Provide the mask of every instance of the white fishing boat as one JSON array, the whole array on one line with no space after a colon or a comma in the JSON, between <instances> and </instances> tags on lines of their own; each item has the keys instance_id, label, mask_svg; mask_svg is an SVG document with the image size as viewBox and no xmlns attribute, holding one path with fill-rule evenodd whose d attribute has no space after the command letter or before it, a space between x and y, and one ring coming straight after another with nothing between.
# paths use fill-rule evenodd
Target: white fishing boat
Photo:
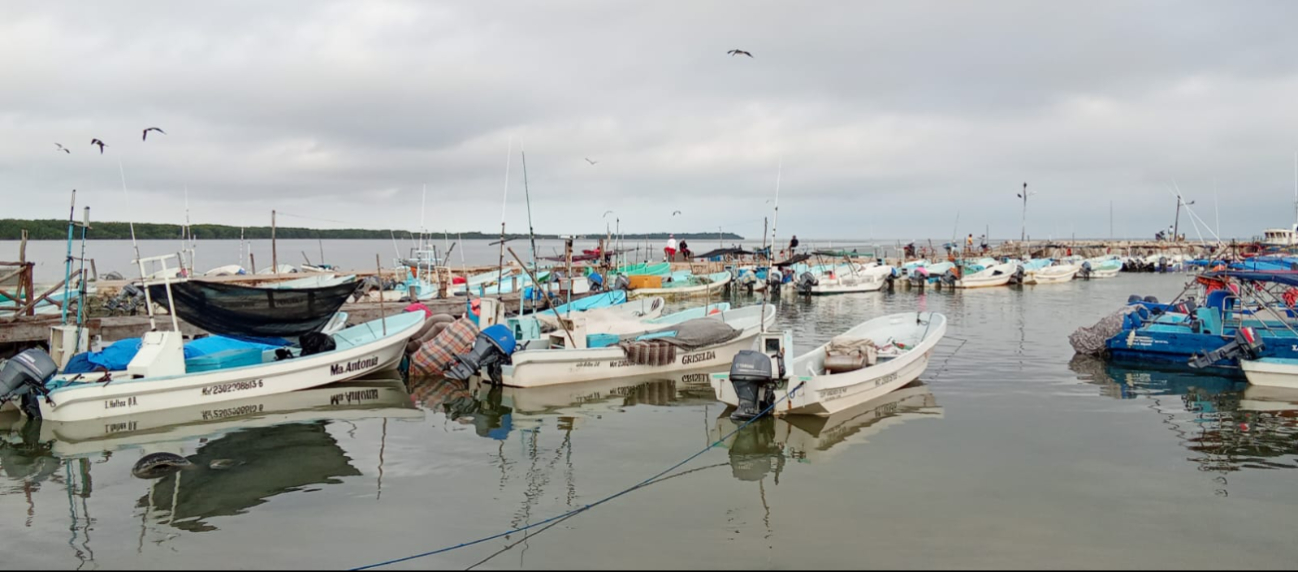
<instances>
[{"instance_id":1,"label":"white fishing boat","mask_svg":"<svg viewBox=\"0 0 1298 572\"><path fill-rule=\"evenodd\" d=\"M248 273L243 267L237 264L227 265L211 269L204 273L203 276L211 277L235 275L244 275Z\"/></svg>"},{"instance_id":2,"label":"white fishing boat","mask_svg":"<svg viewBox=\"0 0 1298 572\"><path fill-rule=\"evenodd\" d=\"M39 405L39 416L46 420L67 422L91 420L195 406L207 406L239 399L260 397L311 388L353 379L367 373L393 367L403 356L406 341L420 329L424 320L424 312L409 312L347 328L331 336L336 346L333 350L302 356L300 348L292 348L293 359L276 360L276 350L265 350L251 360L245 355L215 356L206 363L217 368L188 374L181 334L177 331L155 331L146 333L139 351L124 371L83 374L63 374L36 381L45 397L33 397L32 402ZM25 387L18 385L0 388L9 397ZM24 362L25 352L11 360L10 364ZM236 364L232 367L221 367L225 363ZM0 375L0 382L10 381Z\"/></svg>"},{"instance_id":3,"label":"white fishing boat","mask_svg":"<svg viewBox=\"0 0 1298 572\"><path fill-rule=\"evenodd\" d=\"M355 280L355 274L339 276L332 273L325 273L319 275L271 283L268 287L280 289L311 288L319 288L333 286Z\"/></svg>"},{"instance_id":4,"label":"white fishing boat","mask_svg":"<svg viewBox=\"0 0 1298 572\"><path fill-rule=\"evenodd\" d=\"M945 334L947 323L945 315L934 313L902 313L877 318L863 323L823 345L794 359L785 370L786 379L778 379L771 366L771 353L783 354L783 348L792 347L787 333L783 334L783 344L774 343L778 338L763 339L763 355L744 354L732 365L731 373L713 375L711 382L718 400L739 408L738 415L755 415L770 404L757 394L768 388L769 403L779 403L775 410L776 415L797 414L827 416L879 397L916 380L926 370L933 349ZM750 369L746 360L765 360L765 372ZM757 371L754 375L731 379L736 371Z\"/></svg>"},{"instance_id":5,"label":"white fishing boat","mask_svg":"<svg viewBox=\"0 0 1298 572\"><path fill-rule=\"evenodd\" d=\"M646 362L628 357L628 351L617 345L589 348L587 335L579 324L572 330L553 332L544 339L531 341L523 347L509 353L510 364L500 366L499 379L504 386L519 387L534 387L638 376L669 374L679 371L710 368L725 369L738 351L752 348L757 334L774 321L776 310L774 305L767 304L718 312L708 316L662 327L658 323L638 333L638 337L626 334L617 337L629 341L651 341L650 345L658 345L661 350L655 353L657 359Z\"/></svg>"},{"instance_id":6,"label":"white fishing boat","mask_svg":"<svg viewBox=\"0 0 1298 572\"><path fill-rule=\"evenodd\" d=\"M146 295L170 310L171 330L158 330L151 303L149 313L153 329L145 334L124 368L82 373L59 373L69 362L75 349L69 344L50 344L53 356L35 348L16 355L0 372L0 402L19 399L24 413L51 421L80 421L107 418L284 393L344 381L395 365L404 355L405 342L423 326L424 312L409 312L346 328L330 335L318 333L337 324L339 309L351 292L351 284L311 290L256 288L200 281L172 282L166 278L160 283L144 282ZM278 348L242 347L187 360L179 323L179 318L215 334L231 336L301 336L304 343ZM175 254L137 260L141 276L146 276L145 263L159 262L166 271L166 260L176 258Z\"/></svg>"},{"instance_id":7,"label":"white fishing boat","mask_svg":"<svg viewBox=\"0 0 1298 572\"><path fill-rule=\"evenodd\" d=\"M631 290L628 295L631 299L651 296L658 296L674 298L712 295L720 290L730 283L732 276L730 272L719 272L703 276L697 276L681 275L680 285L668 285L658 288L640 288Z\"/></svg>"},{"instance_id":8,"label":"white fishing boat","mask_svg":"<svg viewBox=\"0 0 1298 572\"><path fill-rule=\"evenodd\" d=\"M955 288L967 289L1003 286L1007 285L1021 267L1017 260L1005 263L992 265L978 272L962 276L955 284Z\"/></svg>"},{"instance_id":9,"label":"white fishing boat","mask_svg":"<svg viewBox=\"0 0 1298 572\"><path fill-rule=\"evenodd\" d=\"M43 421L40 428L41 441L54 441L53 452L61 456L79 456L136 447L149 449L202 437L213 439L230 432L289 423L308 422L327 419L355 421L369 418L424 419L424 412L413 405L399 375L379 373L354 380L311 389L258 397L242 398L214 405L199 404L146 414L131 414L114 418L109 422L90 420L67 422Z\"/></svg>"},{"instance_id":10,"label":"white fishing boat","mask_svg":"<svg viewBox=\"0 0 1298 572\"><path fill-rule=\"evenodd\" d=\"M1071 281L1081 269L1080 265L1068 264L1059 264L1040 268L1026 273L1024 284L1050 284L1063 283Z\"/></svg>"},{"instance_id":11,"label":"white fishing boat","mask_svg":"<svg viewBox=\"0 0 1298 572\"><path fill-rule=\"evenodd\" d=\"M1240 365L1249 383L1258 386L1294 389L1298 389L1298 359L1278 358L1268 357L1254 360L1240 359Z\"/></svg>"},{"instance_id":12,"label":"white fishing boat","mask_svg":"<svg viewBox=\"0 0 1298 572\"><path fill-rule=\"evenodd\" d=\"M752 430L773 430L770 441L778 444L785 455L812 464L826 462L855 445L868 443L870 439L889 428L917 419L941 419L945 415L927 384L914 382L897 390L826 417L798 416L787 416L776 418L767 426L754 425ZM716 420L710 439L715 442L735 431L743 422L722 414ZM720 444L734 452L741 435L737 434Z\"/></svg>"},{"instance_id":13,"label":"white fishing boat","mask_svg":"<svg viewBox=\"0 0 1298 572\"><path fill-rule=\"evenodd\" d=\"M888 278L893 276L894 272L893 267L872 265L863 269L850 269L844 272L838 273L832 278L824 277L819 279L815 285L810 286L809 291L810 295L824 295L880 291L887 283Z\"/></svg>"}]
</instances>

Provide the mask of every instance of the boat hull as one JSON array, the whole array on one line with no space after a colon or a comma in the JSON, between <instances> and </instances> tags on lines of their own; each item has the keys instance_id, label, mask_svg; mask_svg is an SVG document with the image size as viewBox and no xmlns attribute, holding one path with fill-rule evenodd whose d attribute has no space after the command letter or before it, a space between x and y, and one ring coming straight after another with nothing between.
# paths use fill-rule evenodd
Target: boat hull
<instances>
[{"instance_id":1,"label":"boat hull","mask_svg":"<svg viewBox=\"0 0 1298 572\"><path fill-rule=\"evenodd\" d=\"M39 400L42 419L59 422L80 421L146 413L260 397L311 388L354 379L368 373L393 368L403 356L406 340L422 326L423 320L407 321L410 325L376 341L355 347L265 364L172 377L79 384L52 391L50 401Z\"/></svg>"},{"instance_id":2,"label":"boat hull","mask_svg":"<svg viewBox=\"0 0 1298 572\"><path fill-rule=\"evenodd\" d=\"M1276 359L1264 360L1241 360L1240 365L1248 382L1253 385L1260 386L1293 389L1298 389L1298 360L1292 359Z\"/></svg>"}]
</instances>

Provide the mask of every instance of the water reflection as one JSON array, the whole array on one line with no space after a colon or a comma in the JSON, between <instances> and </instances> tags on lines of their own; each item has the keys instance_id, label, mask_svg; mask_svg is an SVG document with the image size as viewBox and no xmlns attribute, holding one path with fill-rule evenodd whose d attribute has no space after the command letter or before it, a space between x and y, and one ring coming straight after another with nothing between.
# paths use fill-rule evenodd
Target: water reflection
<instances>
[{"instance_id":1,"label":"water reflection","mask_svg":"<svg viewBox=\"0 0 1298 572\"><path fill-rule=\"evenodd\" d=\"M168 451L183 454L192 465L160 479L133 482L148 490L133 503L140 521L139 550L148 538L158 545L178 535L176 531L201 532L215 529L212 518L242 514L279 494L340 482L343 477L362 475L327 428L331 423L382 417L384 432L380 444L379 487L381 491L382 455L388 418L422 418L423 413L411 403L402 380L388 372L350 382L273 396L222 403L218 409L196 407L96 421L57 423L11 415L0 416L0 472L6 479L0 494L24 494L28 505L26 526L31 526L37 512L38 492L45 481L62 485L68 493L64 512L70 517L68 546L83 566L95 560L89 540L95 520L90 514L93 489L92 467L112 461L114 454L133 449L142 453ZM130 471L117 462L109 468L124 474Z\"/></svg>"},{"instance_id":2,"label":"water reflection","mask_svg":"<svg viewBox=\"0 0 1298 572\"><path fill-rule=\"evenodd\" d=\"M913 419L941 418L943 413L928 385L917 381L889 394L828 417L792 416L774 418L764 417L735 432L742 425L731 420L726 410L716 419L711 437L715 441L731 435L719 445L728 449L733 476L743 481L757 481L772 473L776 483L787 462L808 463L822 463L888 428Z\"/></svg>"},{"instance_id":3,"label":"water reflection","mask_svg":"<svg viewBox=\"0 0 1298 572\"><path fill-rule=\"evenodd\" d=\"M708 379L711 372L700 370L676 373L668 376L655 375L529 388L500 387L479 381L458 381L445 378L418 378L409 380L409 391L413 400L425 408L445 414L448 420L473 425L477 435L497 440L505 440L512 430L538 430L549 420L554 420L560 430L572 430L588 419L597 419L606 413L621 411L637 405L671 406L715 401Z\"/></svg>"},{"instance_id":4,"label":"water reflection","mask_svg":"<svg viewBox=\"0 0 1298 572\"><path fill-rule=\"evenodd\" d=\"M362 472L351 465L349 458L326 428L326 420L254 428L231 433L205 443L193 454L186 457L193 465L165 477L151 481L148 492L135 503L135 507L145 509L144 517L155 516L158 520L183 531L200 532L217 529L207 521L214 517L242 514L279 494L301 490L313 485L338 484L341 477L361 476ZM213 462L229 460L228 467Z\"/></svg>"},{"instance_id":5,"label":"water reflection","mask_svg":"<svg viewBox=\"0 0 1298 572\"><path fill-rule=\"evenodd\" d=\"M1187 459L1196 463L1201 471L1217 473L1218 495L1227 495L1228 474L1248 469L1298 469L1298 391L1251 386L1246 383L1222 377L1197 374L1189 371L1138 369L1105 362L1094 358L1078 356L1068 365L1082 381L1099 386L1101 394L1118 399L1144 399L1183 446L1194 454Z\"/></svg>"}]
</instances>

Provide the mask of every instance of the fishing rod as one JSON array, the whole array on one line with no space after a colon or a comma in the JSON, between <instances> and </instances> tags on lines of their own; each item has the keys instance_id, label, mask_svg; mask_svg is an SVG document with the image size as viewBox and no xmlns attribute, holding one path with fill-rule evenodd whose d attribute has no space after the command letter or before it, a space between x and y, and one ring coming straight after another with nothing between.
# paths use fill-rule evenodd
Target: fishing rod
<instances>
[{"instance_id":1,"label":"fishing rod","mask_svg":"<svg viewBox=\"0 0 1298 572\"><path fill-rule=\"evenodd\" d=\"M90 225L90 206L84 207L84 215L83 222L81 226L81 250L79 259L80 263L79 271L80 277L78 300L77 329L73 347L79 351L83 325L85 314L84 310L85 306L87 291L87 282L85 272L85 260L86 232ZM66 308L67 303L65 294L64 304Z\"/></svg>"},{"instance_id":2,"label":"fishing rod","mask_svg":"<svg viewBox=\"0 0 1298 572\"><path fill-rule=\"evenodd\" d=\"M65 262L65 273L63 298L61 304L61 325L67 325L67 305L69 298L69 285L72 260L72 247L75 211L75 202L76 190L72 189L71 200L67 231L67 252Z\"/></svg>"}]
</instances>

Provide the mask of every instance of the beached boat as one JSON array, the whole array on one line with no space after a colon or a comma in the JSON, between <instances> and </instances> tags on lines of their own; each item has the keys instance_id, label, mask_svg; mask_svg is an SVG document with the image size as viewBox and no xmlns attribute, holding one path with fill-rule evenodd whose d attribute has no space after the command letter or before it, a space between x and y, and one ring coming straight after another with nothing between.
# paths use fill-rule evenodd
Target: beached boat
<instances>
[{"instance_id":1,"label":"beached boat","mask_svg":"<svg viewBox=\"0 0 1298 572\"><path fill-rule=\"evenodd\" d=\"M422 312L409 312L347 328L331 336L336 348L304 356L299 346L287 350L294 358L277 360L277 350L235 350L233 355L216 354L204 362L203 372L187 373L193 366L184 360L182 336L179 331L153 331L145 334L141 348L124 371L54 375L54 362L40 350L29 350L15 357L0 375L0 398L24 397L26 413L54 421L80 421L151 412L258 397L311 388L346 380L394 366L403 356L406 341L419 330L425 320ZM32 391L42 393L45 397L35 396Z\"/></svg>"},{"instance_id":2,"label":"beached boat","mask_svg":"<svg viewBox=\"0 0 1298 572\"><path fill-rule=\"evenodd\" d=\"M813 350L795 358L786 369L787 379L779 379L771 365L772 356L766 353L741 355L728 373L713 375L711 381L718 400L738 408L736 417L751 417L778 401L775 414L803 414L827 416L879 397L916 380L926 370L932 351L945 334L947 323L945 315L934 313L900 313L869 320ZM750 360L765 360L765 370L749 368ZM792 347L786 332L783 345L775 350L782 354L785 347ZM762 343L763 349L767 351L772 344Z\"/></svg>"},{"instance_id":3,"label":"beached boat","mask_svg":"<svg viewBox=\"0 0 1298 572\"><path fill-rule=\"evenodd\" d=\"M646 359L632 359L628 354L633 348L624 349L615 343L601 347L588 347L588 339L579 322L574 330L553 332L545 339L533 341L513 352L516 340L496 344L512 363L501 366L498 379L503 385L515 387L533 387L644 375L667 374L685 370L712 368L724 369L738 351L751 348L759 332L775 320L776 307L768 304L713 313L708 316L665 326L654 324L640 332L615 336L620 341L647 341L638 347L653 346L653 355ZM477 371L476 362L461 356L458 360L471 364L470 371ZM488 328L480 336L488 335Z\"/></svg>"},{"instance_id":4,"label":"beached boat","mask_svg":"<svg viewBox=\"0 0 1298 572\"><path fill-rule=\"evenodd\" d=\"M354 281L356 278L355 274L340 276L330 273L325 273L319 275L283 281L270 284L267 287L279 289L320 288L334 286L348 282Z\"/></svg>"}]
</instances>

